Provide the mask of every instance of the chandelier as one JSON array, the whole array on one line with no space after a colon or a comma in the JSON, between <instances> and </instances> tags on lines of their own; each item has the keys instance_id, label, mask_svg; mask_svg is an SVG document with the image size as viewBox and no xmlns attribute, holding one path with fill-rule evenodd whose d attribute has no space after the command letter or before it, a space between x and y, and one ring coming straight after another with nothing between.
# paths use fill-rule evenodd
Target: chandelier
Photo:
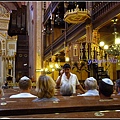
<instances>
[{"instance_id":1,"label":"chandelier","mask_svg":"<svg viewBox=\"0 0 120 120\"><path fill-rule=\"evenodd\" d=\"M117 25L116 27L118 19L116 17L113 19L112 20L114 27L114 32L113 33L115 37L115 41L114 44L110 45L107 50L106 48L105 51L109 54L107 55L119 56L120 54L120 38L118 38Z\"/></svg>"},{"instance_id":2,"label":"chandelier","mask_svg":"<svg viewBox=\"0 0 120 120\"><path fill-rule=\"evenodd\" d=\"M47 24L46 30L45 27L42 31L43 34L46 35L44 34L50 35L52 32L52 28L50 28Z\"/></svg>"},{"instance_id":3,"label":"chandelier","mask_svg":"<svg viewBox=\"0 0 120 120\"><path fill-rule=\"evenodd\" d=\"M51 64L50 66L43 68L39 70L36 71L44 72L46 74L50 74L55 71L60 71L61 70L61 66L57 63L53 63L55 64Z\"/></svg>"},{"instance_id":4,"label":"chandelier","mask_svg":"<svg viewBox=\"0 0 120 120\"><path fill-rule=\"evenodd\" d=\"M68 10L64 15L64 21L68 23L78 24L79 23L83 22L88 18L90 18L90 11L86 9L82 9L81 7L81 10L80 10L78 5L77 4L75 9Z\"/></svg>"},{"instance_id":5,"label":"chandelier","mask_svg":"<svg viewBox=\"0 0 120 120\"><path fill-rule=\"evenodd\" d=\"M60 25L61 23L62 22L63 22L62 18L60 16L59 5L58 7L58 12L57 12L55 20L55 24Z\"/></svg>"},{"instance_id":6,"label":"chandelier","mask_svg":"<svg viewBox=\"0 0 120 120\"><path fill-rule=\"evenodd\" d=\"M52 59L55 59L53 55L51 58L51 61L48 60L48 65L44 65L46 66L40 69L35 70L38 72L43 72L45 74L50 74L54 72L55 71L60 71L62 68L60 64L60 61L59 54L58 52L58 57L57 61L54 61L53 63Z\"/></svg>"},{"instance_id":7,"label":"chandelier","mask_svg":"<svg viewBox=\"0 0 120 120\"><path fill-rule=\"evenodd\" d=\"M119 56L120 54L120 44L115 44L108 47L110 48L106 50L108 54L108 55Z\"/></svg>"}]
</instances>

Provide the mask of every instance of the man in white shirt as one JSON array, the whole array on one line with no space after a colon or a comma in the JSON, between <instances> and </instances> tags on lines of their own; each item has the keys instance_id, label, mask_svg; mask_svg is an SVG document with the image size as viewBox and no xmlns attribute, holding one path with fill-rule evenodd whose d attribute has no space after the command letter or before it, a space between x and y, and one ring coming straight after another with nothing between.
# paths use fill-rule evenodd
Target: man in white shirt
<instances>
[{"instance_id":1,"label":"man in white shirt","mask_svg":"<svg viewBox=\"0 0 120 120\"><path fill-rule=\"evenodd\" d=\"M15 95L11 95L10 98L34 98L38 96L36 96L31 94L30 91L32 86L31 83L32 85L31 79L25 76L23 77L19 80L19 83L20 93Z\"/></svg>"},{"instance_id":2,"label":"man in white shirt","mask_svg":"<svg viewBox=\"0 0 120 120\"><path fill-rule=\"evenodd\" d=\"M74 74L70 72L71 68L71 66L70 65L66 63L66 65L65 63L63 67L64 71L64 72L59 78L56 82L56 86L57 86L68 83L72 85L73 89L73 93L76 93L76 87L80 89L81 93L85 93L85 91L79 82L77 76Z\"/></svg>"}]
</instances>

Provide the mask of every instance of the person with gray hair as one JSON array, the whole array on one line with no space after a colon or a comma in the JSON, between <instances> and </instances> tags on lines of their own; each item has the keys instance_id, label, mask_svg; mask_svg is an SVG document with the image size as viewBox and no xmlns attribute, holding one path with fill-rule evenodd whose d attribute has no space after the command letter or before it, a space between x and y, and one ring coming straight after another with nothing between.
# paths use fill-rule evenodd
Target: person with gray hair
<instances>
[{"instance_id":1,"label":"person with gray hair","mask_svg":"<svg viewBox=\"0 0 120 120\"><path fill-rule=\"evenodd\" d=\"M94 77L90 77L86 79L84 83L85 85L85 89L88 91L83 94L76 95L79 96L99 96L99 91L97 90L98 86L97 81Z\"/></svg>"},{"instance_id":2,"label":"person with gray hair","mask_svg":"<svg viewBox=\"0 0 120 120\"><path fill-rule=\"evenodd\" d=\"M73 93L73 88L71 84L67 83L66 84L62 84L60 88L60 94L63 96L71 96Z\"/></svg>"},{"instance_id":3,"label":"person with gray hair","mask_svg":"<svg viewBox=\"0 0 120 120\"><path fill-rule=\"evenodd\" d=\"M38 97L30 93L32 87L32 83L31 79L26 76L25 76L23 77L19 80L19 83L20 93L13 95L10 96L10 98L33 98Z\"/></svg>"}]
</instances>

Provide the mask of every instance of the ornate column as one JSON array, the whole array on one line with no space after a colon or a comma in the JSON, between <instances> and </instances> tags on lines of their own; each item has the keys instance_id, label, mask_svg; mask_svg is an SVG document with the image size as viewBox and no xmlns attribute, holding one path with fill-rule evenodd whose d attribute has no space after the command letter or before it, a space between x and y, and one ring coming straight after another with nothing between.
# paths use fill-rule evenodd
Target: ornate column
<instances>
[{"instance_id":1,"label":"ornate column","mask_svg":"<svg viewBox=\"0 0 120 120\"><path fill-rule=\"evenodd\" d=\"M42 9L44 5L44 2L29 2L32 3L33 7L33 20L35 21L33 25L32 26L33 33L31 33L31 37L33 36L32 42L33 40L33 46L32 44L29 46L35 48L32 50L35 50L30 52L32 52L32 56L35 56L34 61L31 61L30 65L33 70L31 68L31 72L30 75L33 76L36 81L37 81L39 76L40 76L41 72L36 72L35 69L41 69L43 66L43 50L44 52L43 41L42 27L41 23L43 22L44 9Z\"/></svg>"},{"instance_id":2,"label":"ornate column","mask_svg":"<svg viewBox=\"0 0 120 120\"><path fill-rule=\"evenodd\" d=\"M7 66L8 66L6 71L8 72L6 74L8 75L5 77L12 77L12 81L14 84L16 80L15 77L15 58L17 46L17 36L14 36L10 37L12 36L7 36L6 44L7 44L6 50L7 50L6 54L7 58L6 63L7 61Z\"/></svg>"},{"instance_id":3,"label":"ornate column","mask_svg":"<svg viewBox=\"0 0 120 120\"><path fill-rule=\"evenodd\" d=\"M6 54L6 44L7 34L8 28L10 17L10 13L8 13L6 9L1 5L0 6L0 37L1 49L0 64L1 69L0 72L0 82L3 83L6 79L6 56L5 58Z\"/></svg>"},{"instance_id":4,"label":"ornate column","mask_svg":"<svg viewBox=\"0 0 120 120\"><path fill-rule=\"evenodd\" d=\"M67 47L69 47L66 43L67 36L66 38L67 30L67 26L68 28L67 24L68 25L65 21L65 31L64 35L65 33L64 45L65 57L65 62L69 62L69 48ZM64 2L64 13L67 11L68 3L66 2Z\"/></svg>"},{"instance_id":5,"label":"ornate column","mask_svg":"<svg viewBox=\"0 0 120 120\"><path fill-rule=\"evenodd\" d=\"M91 59L91 51L92 37L92 25L91 24L87 24L86 27L86 36L87 50L87 54L88 52L87 56L86 56L88 60Z\"/></svg>"}]
</instances>

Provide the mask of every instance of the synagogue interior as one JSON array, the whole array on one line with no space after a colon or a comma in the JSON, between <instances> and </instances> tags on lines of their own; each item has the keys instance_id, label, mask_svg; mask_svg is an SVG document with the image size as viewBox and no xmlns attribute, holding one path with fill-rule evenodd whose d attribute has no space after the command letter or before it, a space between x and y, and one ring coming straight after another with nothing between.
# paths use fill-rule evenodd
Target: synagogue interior
<instances>
[{"instance_id":1,"label":"synagogue interior","mask_svg":"<svg viewBox=\"0 0 120 120\"><path fill-rule=\"evenodd\" d=\"M20 78L26 76L30 78L32 82L32 89L36 89L35 88L40 75L44 73L52 78L56 82L61 70L66 63L71 65L71 72L77 76L79 82L84 89L85 87L84 83L86 79L90 77L94 77L98 83L104 78L110 78L115 86L116 79L120 79L120 1L106 1L61 1L57 2L49 1L11 1L7 2L2 0L0 3L0 69L0 83L7 81L9 88L4 90L4 99L0 99L0 103L3 103L6 99L7 104L1 106L0 116L8 118L77 118L119 118L120 98L119 96L113 95L114 99L100 102L98 97L86 97L76 96L64 97L60 95L56 95L60 100L60 102L56 102L50 103L51 102L41 103L31 103L31 98L26 100L23 103L22 99L10 99L9 96L13 93L18 93L18 90L12 88L18 88ZM59 90L56 89L57 94Z\"/></svg>"}]
</instances>

